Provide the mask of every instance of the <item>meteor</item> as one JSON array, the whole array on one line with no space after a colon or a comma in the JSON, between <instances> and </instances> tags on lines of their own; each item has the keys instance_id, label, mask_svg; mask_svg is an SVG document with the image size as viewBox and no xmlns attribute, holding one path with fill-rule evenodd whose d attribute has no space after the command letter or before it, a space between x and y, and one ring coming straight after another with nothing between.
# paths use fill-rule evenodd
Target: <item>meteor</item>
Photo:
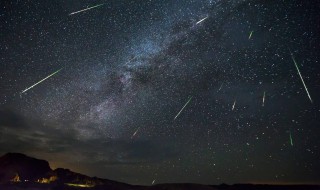
<instances>
[{"instance_id":1,"label":"meteor","mask_svg":"<svg viewBox=\"0 0 320 190\"><path fill-rule=\"evenodd\" d=\"M265 100L265 92L264 90L262 102L262 106L264 106Z\"/></svg>"},{"instance_id":2,"label":"meteor","mask_svg":"<svg viewBox=\"0 0 320 190\"><path fill-rule=\"evenodd\" d=\"M199 24L208 18L208 16L200 20L196 23L196 25Z\"/></svg>"},{"instance_id":3,"label":"meteor","mask_svg":"<svg viewBox=\"0 0 320 190\"><path fill-rule=\"evenodd\" d=\"M135 136L140 128L139 126L138 129L135 131L131 137L131 139Z\"/></svg>"},{"instance_id":4,"label":"meteor","mask_svg":"<svg viewBox=\"0 0 320 190\"><path fill-rule=\"evenodd\" d=\"M291 131L289 131L289 135L290 141L291 146L293 146L293 141L291 133Z\"/></svg>"},{"instance_id":5,"label":"meteor","mask_svg":"<svg viewBox=\"0 0 320 190\"><path fill-rule=\"evenodd\" d=\"M249 35L248 39L251 39L253 32L252 30Z\"/></svg>"},{"instance_id":6,"label":"meteor","mask_svg":"<svg viewBox=\"0 0 320 190\"><path fill-rule=\"evenodd\" d=\"M70 13L69 16L82 12L95 8L99 7L105 4L103 3L104 4L100 4L90 7L89 7L85 9L80 10L75 12Z\"/></svg>"},{"instance_id":7,"label":"meteor","mask_svg":"<svg viewBox=\"0 0 320 190\"><path fill-rule=\"evenodd\" d=\"M232 107L232 112L234 110L236 102L236 100L235 100Z\"/></svg>"},{"instance_id":8,"label":"meteor","mask_svg":"<svg viewBox=\"0 0 320 190\"><path fill-rule=\"evenodd\" d=\"M178 113L174 118L174 120L179 116L184 109L189 103L191 101L192 97L190 98L189 99L186 103Z\"/></svg>"},{"instance_id":9,"label":"meteor","mask_svg":"<svg viewBox=\"0 0 320 190\"><path fill-rule=\"evenodd\" d=\"M293 54L292 54L290 50L291 56L291 57L294 63L299 75L304 87L309 98L311 103L313 103L313 102L308 90L303 78L298 67L297 63L294 58Z\"/></svg>"},{"instance_id":10,"label":"meteor","mask_svg":"<svg viewBox=\"0 0 320 190\"><path fill-rule=\"evenodd\" d=\"M56 74L64 68L62 68L60 69L46 77L38 82L27 88L21 92L21 94L26 92L32 88L36 86L42 82Z\"/></svg>"},{"instance_id":11,"label":"meteor","mask_svg":"<svg viewBox=\"0 0 320 190\"><path fill-rule=\"evenodd\" d=\"M217 92L219 92L221 89L223 85L223 82L220 87Z\"/></svg>"},{"instance_id":12,"label":"meteor","mask_svg":"<svg viewBox=\"0 0 320 190\"><path fill-rule=\"evenodd\" d=\"M134 57L128 60L125 64L127 64L131 62L133 60L139 56L134 56Z\"/></svg>"}]
</instances>

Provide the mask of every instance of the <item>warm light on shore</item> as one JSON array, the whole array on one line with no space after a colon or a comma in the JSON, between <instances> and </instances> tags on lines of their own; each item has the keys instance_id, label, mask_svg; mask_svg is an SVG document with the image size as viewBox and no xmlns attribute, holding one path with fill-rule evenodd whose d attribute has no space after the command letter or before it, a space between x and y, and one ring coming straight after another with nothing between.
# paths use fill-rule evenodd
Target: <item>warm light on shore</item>
<instances>
[{"instance_id":1,"label":"warm light on shore","mask_svg":"<svg viewBox=\"0 0 320 190\"><path fill-rule=\"evenodd\" d=\"M72 186L73 187L77 187L90 188L95 186L96 185L88 184L77 184L69 183L65 183L65 185Z\"/></svg>"}]
</instances>

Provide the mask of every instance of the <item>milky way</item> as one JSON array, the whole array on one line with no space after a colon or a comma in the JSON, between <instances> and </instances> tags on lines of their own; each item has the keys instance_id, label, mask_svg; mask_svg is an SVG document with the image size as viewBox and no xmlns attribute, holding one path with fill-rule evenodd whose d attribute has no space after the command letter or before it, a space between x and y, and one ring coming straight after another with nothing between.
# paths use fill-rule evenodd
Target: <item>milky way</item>
<instances>
[{"instance_id":1,"label":"milky way","mask_svg":"<svg viewBox=\"0 0 320 190\"><path fill-rule=\"evenodd\" d=\"M33 1L1 1L0 15L1 51L0 80L0 153L20 152L50 161L52 167L66 167L78 172L134 184L143 184L177 182L191 182L209 184L232 183L319 183L320 108L319 103L319 58L320 30L319 1L310 1L198 0L183 0L179 1L159 0L138 1L134 0L88 1ZM61 68L59 72L25 92L21 92ZM301 83L300 72L309 91ZM313 102L309 101L309 92ZM294 55L295 63L291 62Z\"/></svg>"}]
</instances>

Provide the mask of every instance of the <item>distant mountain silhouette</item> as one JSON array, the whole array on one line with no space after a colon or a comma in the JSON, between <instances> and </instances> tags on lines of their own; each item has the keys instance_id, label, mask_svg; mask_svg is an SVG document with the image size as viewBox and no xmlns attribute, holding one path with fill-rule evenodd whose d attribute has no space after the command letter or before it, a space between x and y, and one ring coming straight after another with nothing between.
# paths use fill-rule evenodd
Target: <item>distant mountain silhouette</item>
<instances>
[{"instance_id":1,"label":"distant mountain silhouette","mask_svg":"<svg viewBox=\"0 0 320 190\"><path fill-rule=\"evenodd\" d=\"M26 182L30 183L53 184L87 185L88 187L100 185L119 186L130 186L123 183L95 177L90 177L85 175L70 171L69 169L58 168L54 170L51 169L47 161L29 157L23 154L19 153L8 153L0 157L0 183Z\"/></svg>"},{"instance_id":2,"label":"distant mountain silhouette","mask_svg":"<svg viewBox=\"0 0 320 190\"><path fill-rule=\"evenodd\" d=\"M68 169L58 168L54 170L51 169L47 161L29 157L20 153L8 153L0 157L0 190L57 190L71 190L84 189L88 189L97 190L112 189L123 190L127 189L136 190L191 190L195 189L200 190L220 190L224 189L231 190L320 190L320 185L287 185L283 186L275 185L257 185L247 184L225 185L227 184L219 185L207 185L184 183L186 184L159 184L151 186L136 186L96 177L91 177L71 171Z\"/></svg>"}]
</instances>

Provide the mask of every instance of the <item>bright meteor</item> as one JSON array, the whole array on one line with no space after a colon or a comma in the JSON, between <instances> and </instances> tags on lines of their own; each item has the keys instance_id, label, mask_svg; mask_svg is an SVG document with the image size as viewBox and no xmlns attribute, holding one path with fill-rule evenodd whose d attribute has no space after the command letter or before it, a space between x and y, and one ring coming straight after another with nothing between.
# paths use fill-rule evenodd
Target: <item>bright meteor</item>
<instances>
[{"instance_id":1,"label":"bright meteor","mask_svg":"<svg viewBox=\"0 0 320 190\"><path fill-rule=\"evenodd\" d=\"M253 32L252 30L249 35L248 39L251 39Z\"/></svg>"},{"instance_id":2,"label":"bright meteor","mask_svg":"<svg viewBox=\"0 0 320 190\"><path fill-rule=\"evenodd\" d=\"M104 4L100 4L90 7L89 7L85 9L80 10L75 12L70 13L69 16L82 12L95 8L99 7L105 4L103 3Z\"/></svg>"},{"instance_id":3,"label":"bright meteor","mask_svg":"<svg viewBox=\"0 0 320 190\"><path fill-rule=\"evenodd\" d=\"M200 20L196 23L196 25L199 24L208 18L208 16Z\"/></svg>"},{"instance_id":4,"label":"bright meteor","mask_svg":"<svg viewBox=\"0 0 320 190\"><path fill-rule=\"evenodd\" d=\"M192 97L190 98L189 99L186 103L178 113L174 118L174 120L179 116L184 109L189 103L191 101Z\"/></svg>"},{"instance_id":5,"label":"bright meteor","mask_svg":"<svg viewBox=\"0 0 320 190\"><path fill-rule=\"evenodd\" d=\"M27 88L20 93L25 93L26 92L30 89L34 87L42 82L56 74L64 68L62 68L60 69L46 77L33 85Z\"/></svg>"},{"instance_id":6,"label":"bright meteor","mask_svg":"<svg viewBox=\"0 0 320 190\"><path fill-rule=\"evenodd\" d=\"M236 104L236 100L235 100L232 107L232 112L234 109Z\"/></svg>"},{"instance_id":7,"label":"bright meteor","mask_svg":"<svg viewBox=\"0 0 320 190\"><path fill-rule=\"evenodd\" d=\"M311 102L312 104L313 102L308 90L303 78L298 67L297 63L294 58L292 53L291 52L290 50L291 56L291 57L294 63L300 77L304 87L309 98Z\"/></svg>"}]
</instances>

